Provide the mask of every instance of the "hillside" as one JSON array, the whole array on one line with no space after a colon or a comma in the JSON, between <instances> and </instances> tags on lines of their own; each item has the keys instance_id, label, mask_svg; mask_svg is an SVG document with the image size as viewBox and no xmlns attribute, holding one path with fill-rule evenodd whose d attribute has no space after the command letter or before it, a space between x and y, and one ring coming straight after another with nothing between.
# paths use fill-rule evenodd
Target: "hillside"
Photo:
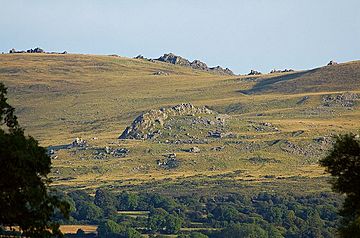
<instances>
[{"instance_id":1,"label":"hillside","mask_svg":"<svg viewBox=\"0 0 360 238\"><path fill-rule=\"evenodd\" d=\"M10 102L16 107L18 117L28 133L39 139L42 145L51 147L54 166L53 177L56 186L93 188L100 186L133 189L149 189L162 191L199 190L213 186L220 190L235 191L242 185L262 189L268 187L286 190L290 187L295 190L329 189L324 179L323 169L318 167L317 162L331 145L332 135L351 131L356 132L359 128L360 61L352 62L305 71L248 76L220 75L162 62L112 56L78 55L66 54L62 55L36 54L0 54L0 80L8 86ZM137 118L162 108L165 112L189 102L195 108L207 108L211 114L196 111L168 116L165 121L150 127L146 127L140 136L118 138ZM75 137L84 138L86 142L79 140L71 145ZM160 131L157 136L153 136L155 131Z\"/></svg>"},{"instance_id":2,"label":"hillside","mask_svg":"<svg viewBox=\"0 0 360 238\"><path fill-rule=\"evenodd\" d=\"M288 94L295 93L318 92L345 91L360 90L360 61L348 62L350 63L332 65L305 71L289 73L282 75L283 74L273 77L265 77L260 79L250 90L244 91L244 93L284 93Z\"/></svg>"}]
</instances>

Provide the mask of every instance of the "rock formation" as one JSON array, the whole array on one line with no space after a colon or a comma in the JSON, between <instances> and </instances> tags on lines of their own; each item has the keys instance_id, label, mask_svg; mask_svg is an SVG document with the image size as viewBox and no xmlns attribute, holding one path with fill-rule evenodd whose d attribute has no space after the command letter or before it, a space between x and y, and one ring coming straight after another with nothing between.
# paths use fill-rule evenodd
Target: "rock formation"
<instances>
[{"instance_id":1,"label":"rock formation","mask_svg":"<svg viewBox=\"0 0 360 238\"><path fill-rule=\"evenodd\" d=\"M149 139L154 137L160 133L159 130L164 124L164 123L169 117L176 116L188 115L199 114L211 114L214 112L209 109L205 107L196 107L189 103L184 103L186 104L181 104L171 107L166 108L162 108L158 110L151 110L148 112L142 114L136 118L130 126L126 128L122 134L120 135L119 139Z\"/></svg>"},{"instance_id":2,"label":"rock formation","mask_svg":"<svg viewBox=\"0 0 360 238\"><path fill-rule=\"evenodd\" d=\"M219 66L209 68L205 63L199 60L195 60L191 62L188 60L180 56L178 56L172 53L168 53L170 54L165 54L157 59L154 60L173 64L188 67L190 67L197 70L201 70L210 72L223 75L234 75L234 74L230 69L226 68L225 69Z\"/></svg>"}]
</instances>

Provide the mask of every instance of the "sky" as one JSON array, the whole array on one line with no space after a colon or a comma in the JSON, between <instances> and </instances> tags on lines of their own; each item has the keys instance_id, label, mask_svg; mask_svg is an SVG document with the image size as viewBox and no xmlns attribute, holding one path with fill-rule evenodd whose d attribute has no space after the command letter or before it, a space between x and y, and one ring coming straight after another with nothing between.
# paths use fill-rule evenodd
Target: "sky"
<instances>
[{"instance_id":1,"label":"sky","mask_svg":"<svg viewBox=\"0 0 360 238\"><path fill-rule=\"evenodd\" d=\"M252 69L267 72L275 68L309 69L324 65L331 60L342 62L360 59L360 0L188 0L19 0L0 0L0 52L7 52L12 48L23 50L31 48L40 47L47 51L67 51L71 53L98 54L117 54L122 56L131 57L141 54L149 58L157 58L165 53L171 52L191 60L198 59L212 66L228 67L238 74L245 74Z\"/></svg>"}]
</instances>

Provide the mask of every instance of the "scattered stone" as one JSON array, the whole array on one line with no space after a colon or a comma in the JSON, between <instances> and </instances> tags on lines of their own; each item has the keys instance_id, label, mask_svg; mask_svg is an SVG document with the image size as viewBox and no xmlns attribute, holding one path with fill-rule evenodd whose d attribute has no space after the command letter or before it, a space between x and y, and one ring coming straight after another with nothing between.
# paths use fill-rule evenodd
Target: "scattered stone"
<instances>
[{"instance_id":1,"label":"scattered stone","mask_svg":"<svg viewBox=\"0 0 360 238\"><path fill-rule=\"evenodd\" d=\"M187 152L192 153L200 153L201 149L200 151L200 148L196 147L193 147L189 149L188 148Z\"/></svg>"},{"instance_id":2,"label":"scattered stone","mask_svg":"<svg viewBox=\"0 0 360 238\"><path fill-rule=\"evenodd\" d=\"M309 96L305 96L302 98L297 102L296 103L297 105L301 105L305 103L309 98Z\"/></svg>"},{"instance_id":3,"label":"scattered stone","mask_svg":"<svg viewBox=\"0 0 360 238\"><path fill-rule=\"evenodd\" d=\"M213 131L212 131L209 131L208 133L209 137L218 138L234 137L232 136L234 135L230 132Z\"/></svg>"},{"instance_id":4,"label":"scattered stone","mask_svg":"<svg viewBox=\"0 0 360 238\"><path fill-rule=\"evenodd\" d=\"M221 151L226 147L222 146L219 146L211 148L212 151Z\"/></svg>"},{"instance_id":5,"label":"scattered stone","mask_svg":"<svg viewBox=\"0 0 360 238\"><path fill-rule=\"evenodd\" d=\"M253 164L257 164L272 163L280 163L280 161L275 159L269 158L265 158L258 156L257 157L253 157L248 159L248 161L252 163Z\"/></svg>"},{"instance_id":6,"label":"scattered stone","mask_svg":"<svg viewBox=\"0 0 360 238\"><path fill-rule=\"evenodd\" d=\"M169 75L169 73L162 71L158 71L153 74L154 75Z\"/></svg>"},{"instance_id":7,"label":"scattered stone","mask_svg":"<svg viewBox=\"0 0 360 238\"><path fill-rule=\"evenodd\" d=\"M71 143L71 147L86 147L88 146L87 141L80 138L75 138L75 140Z\"/></svg>"},{"instance_id":8,"label":"scattered stone","mask_svg":"<svg viewBox=\"0 0 360 238\"><path fill-rule=\"evenodd\" d=\"M325 144L323 145L327 144L331 144L333 142L331 138L323 136L315 138L314 137L313 141L320 144Z\"/></svg>"},{"instance_id":9,"label":"scattered stone","mask_svg":"<svg viewBox=\"0 0 360 238\"><path fill-rule=\"evenodd\" d=\"M180 166L180 161L176 158L176 154L174 153L170 153L172 154L168 154L164 155L165 159L163 160L157 160L156 162L159 167L166 169L172 169L176 168Z\"/></svg>"}]
</instances>

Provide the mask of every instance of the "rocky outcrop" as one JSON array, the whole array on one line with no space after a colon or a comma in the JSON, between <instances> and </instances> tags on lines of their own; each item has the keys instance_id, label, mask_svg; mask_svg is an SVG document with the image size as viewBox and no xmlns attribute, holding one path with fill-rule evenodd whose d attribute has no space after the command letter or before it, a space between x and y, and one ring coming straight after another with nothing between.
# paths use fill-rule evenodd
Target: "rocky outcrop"
<instances>
[{"instance_id":1,"label":"rocky outcrop","mask_svg":"<svg viewBox=\"0 0 360 238\"><path fill-rule=\"evenodd\" d=\"M323 102L323 106L330 107L336 106L349 107L353 107L358 99L360 98L358 94L347 92L346 93L331 95L327 95L323 96L322 100Z\"/></svg>"},{"instance_id":2,"label":"rocky outcrop","mask_svg":"<svg viewBox=\"0 0 360 238\"><path fill-rule=\"evenodd\" d=\"M210 68L209 67L209 71L212 72L223 75L234 75L234 73L228 68L223 69L222 67L218 66Z\"/></svg>"},{"instance_id":3,"label":"rocky outcrop","mask_svg":"<svg viewBox=\"0 0 360 238\"><path fill-rule=\"evenodd\" d=\"M249 74L247 75L261 75L262 73L258 71L254 70L251 70Z\"/></svg>"},{"instance_id":4,"label":"rocky outcrop","mask_svg":"<svg viewBox=\"0 0 360 238\"><path fill-rule=\"evenodd\" d=\"M38 47L34 49L31 49L27 50L27 53L42 53L46 52L42 49Z\"/></svg>"},{"instance_id":5,"label":"rocky outcrop","mask_svg":"<svg viewBox=\"0 0 360 238\"><path fill-rule=\"evenodd\" d=\"M196 107L189 103L181 104L172 107L162 108L158 110L151 110L148 112L142 114L136 118L130 126L126 128L120 136L119 139L150 139L156 137L160 133L159 129L163 127L165 121L171 117L178 116L186 115L205 114L211 114L214 112L209 109L205 107Z\"/></svg>"},{"instance_id":6,"label":"rocky outcrop","mask_svg":"<svg viewBox=\"0 0 360 238\"><path fill-rule=\"evenodd\" d=\"M191 65L190 61L180 56L178 56L172 53L168 53L170 54L165 54L157 59L156 60L160 61L177 65L184 66L191 66Z\"/></svg>"},{"instance_id":7,"label":"rocky outcrop","mask_svg":"<svg viewBox=\"0 0 360 238\"><path fill-rule=\"evenodd\" d=\"M294 70L293 69L289 69L279 70L274 69L270 71L270 74L277 73L281 73L294 72Z\"/></svg>"},{"instance_id":8,"label":"rocky outcrop","mask_svg":"<svg viewBox=\"0 0 360 238\"><path fill-rule=\"evenodd\" d=\"M10 50L9 51L10 55L12 53L44 53L46 52L42 49L38 47L37 47L33 49L29 49L25 51L24 50L18 51L15 49L14 48Z\"/></svg>"},{"instance_id":9,"label":"rocky outcrop","mask_svg":"<svg viewBox=\"0 0 360 238\"><path fill-rule=\"evenodd\" d=\"M195 60L191 62L188 60L180 56L178 56L172 53L168 53L170 54L165 54L157 59L155 59L155 60L172 64L181 66L190 67L197 70L207 71L210 72L223 75L234 75L234 74L230 69L226 68L225 69L219 66L209 68L205 63L199 60Z\"/></svg>"},{"instance_id":10,"label":"rocky outcrop","mask_svg":"<svg viewBox=\"0 0 360 238\"><path fill-rule=\"evenodd\" d=\"M59 52L47 52L42 49L38 47L37 47L33 49L23 50L18 51L15 49L14 48L9 50L10 55L11 54L16 53L38 53L55 54L65 54L69 53L67 51Z\"/></svg>"},{"instance_id":11,"label":"rocky outcrop","mask_svg":"<svg viewBox=\"0 0 360 238\"><path fill-rule=\"evenodd\" d=\"M194 60L194 61L190 63L190 66L195 69L206 70L204 71L209 70L208 66L203 62L199 60Z\"/></svg>"},{"instance_id":12,"label":"rocky outcrop","mask_svg":"<svg viewBox=\"0 0 360 238\"><path fill-rule=\"evenodd\" d=\"M331 60L327 65L328 66L336 65L339 64L335 61Z\"/></svg>"}]
</instances>

